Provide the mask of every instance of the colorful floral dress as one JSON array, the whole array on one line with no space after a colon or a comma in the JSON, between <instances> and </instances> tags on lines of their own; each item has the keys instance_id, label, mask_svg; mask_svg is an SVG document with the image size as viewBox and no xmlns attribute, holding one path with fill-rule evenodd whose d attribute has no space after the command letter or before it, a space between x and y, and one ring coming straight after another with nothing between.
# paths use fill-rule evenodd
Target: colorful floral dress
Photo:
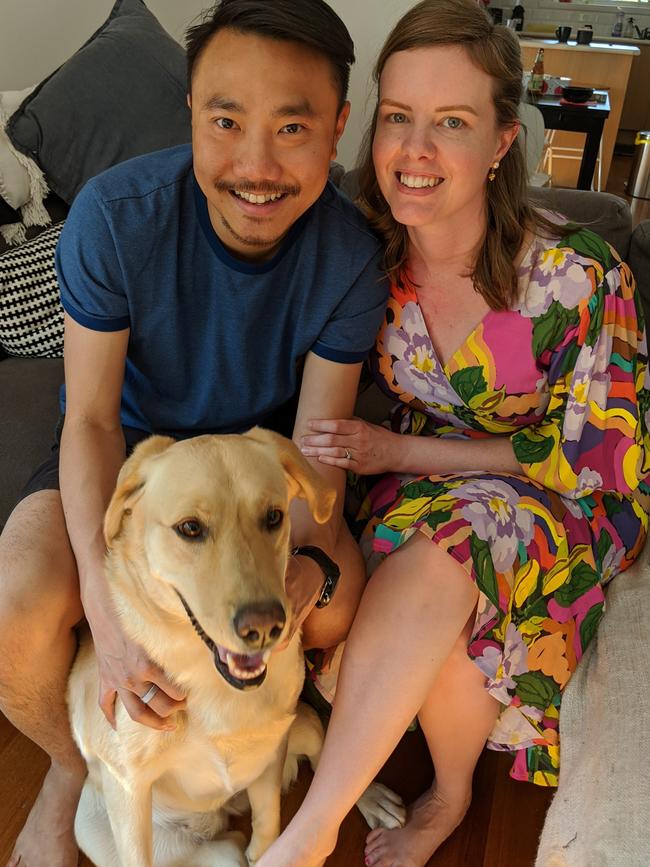
<instances>
[{"instance_id":1,"label":"colorful floral dress","mask_svg":"<svg viewBox=\"0 0 650 867\"><path fill-rule=\"evenodd\" d=\"M398 400L391 426L402 434L478 438L497 435L510 437L522 474L479 472L418 476L385 475L369 492L359 517L364 526L361 541L372 569L418 529L465 566L481 593L468 653L485 675L488 690L504 707L487 743L491 748L514 752L513 778L556 786L559 766L558 716L562 691L595 632L604 608L604 584L634 561L644 543L649 519L645 507L650 469L650 390L642 315L631 272L606 243L585 229L561 240L536 238L520 267L520 301L507 312L489 312L444 367L437 358L414 290L394 287L372 361L373 372L379 385Z\"/></svg>"}]
</instances>

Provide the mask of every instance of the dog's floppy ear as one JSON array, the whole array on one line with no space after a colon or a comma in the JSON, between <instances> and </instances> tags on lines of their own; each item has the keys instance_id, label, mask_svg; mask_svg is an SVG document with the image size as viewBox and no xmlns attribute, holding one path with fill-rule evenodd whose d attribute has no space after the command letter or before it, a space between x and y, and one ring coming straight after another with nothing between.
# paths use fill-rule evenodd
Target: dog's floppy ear
<instances>
[{"instance_id":1,"label":"dog's floppy ear","mask_svg":"<svg viewBox=\"0 0 650 867\"><path fill-rule=\"evenodd\" d=\"M163 452L176 441L170 437L158 436L151 436L138 444L131 455L124 463L119 473L115 489L104 518L104 536L105 542L108 548L121 531L124 516L142 494L146 478L145 467L149 459Z\"/></svg>"},{"instance_id":2,"label":"dog's floppy ear","mask_svg":"<svg viewBox=\"0 0 650 867\"><path fill-rule=\"evenodd\" d=\"M248 431L246 435L259 442L273 444L277 451L282 465L288 478L291 497L298 496L306 500L314 519L319 523L324 523L331 517L336 497L336 493L310 464L291 440L272 431L258 427Z\"/></svg>"}]
</instances>

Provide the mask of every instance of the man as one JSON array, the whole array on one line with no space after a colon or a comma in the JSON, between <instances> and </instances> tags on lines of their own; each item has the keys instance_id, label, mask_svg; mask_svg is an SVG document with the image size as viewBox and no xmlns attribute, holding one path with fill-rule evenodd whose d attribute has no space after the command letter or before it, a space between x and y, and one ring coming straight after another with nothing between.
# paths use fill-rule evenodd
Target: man
<instances>
[{"instance_id":1,"label":"man","mask_svg":"<svg viewBox=\"0 0 650 867\"><path fill-rule=\"evenodd\" d=\"M298 443L311 418L341 418L352 414L361 362L373 342L385 301L377 243L354 208L327 183L328 169L349 112L346 96L353 46L344 24L322 0L221 0L204 23L188 31L189 102L192 116L192 144L131 160L92 180L74 202L56 256L65 314L65 412L59 454L32 479L0 538L0 705L7 718L51 755L51 769L8 863L13 867L70 867L78 862L71 826L86 768L70 736L64 697L67 675L76 649L75 626L85 615L92 630L100 665L99 701L111 722L116 698L142 724L163 730L185 697L136 645L127 640L112 609L103 573L102 516L126 452L152 431L182 437L209 432L242 431L257 423L291 433ZM286 581L307 646L330 646L346 635L364 582L362 560L340 517L344 472L318 463L316 467L339 491L339 505L331 524L318 529L301 503L292 511L293 543L319 546L342 567L342 580L330 606L314 609L325 582L319 564L306 556L292 558ZM289 404L299 396L297 412Z\"/></svg>"}]
</instances>

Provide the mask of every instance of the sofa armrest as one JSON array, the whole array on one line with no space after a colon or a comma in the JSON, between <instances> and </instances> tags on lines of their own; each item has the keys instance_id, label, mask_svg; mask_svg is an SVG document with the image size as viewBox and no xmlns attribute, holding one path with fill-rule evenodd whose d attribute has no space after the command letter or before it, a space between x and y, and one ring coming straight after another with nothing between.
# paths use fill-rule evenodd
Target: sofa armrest
<instances>
[{"instance_id":1,"label":"sofa armrest","mask_svg":"<svg viewBox=\"0 0 650 867\"><path fill-rule=\"evenodd\" d=\"M8 357L0 362L0 406L8 409L0 414L0 529L10 513L22 488L35 468L49 455L59 414L59 389L64 377L62 358L28 358Z\"/></svg>"}]
</instances>

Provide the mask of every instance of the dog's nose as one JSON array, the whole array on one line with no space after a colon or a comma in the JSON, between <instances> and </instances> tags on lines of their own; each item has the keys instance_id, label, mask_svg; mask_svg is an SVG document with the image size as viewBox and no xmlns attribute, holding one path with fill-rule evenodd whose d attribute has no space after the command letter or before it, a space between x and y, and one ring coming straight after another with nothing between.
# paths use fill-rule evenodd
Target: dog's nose
<instances>
[{"instance_id":1,"label":"dog's nose","mask_svg":"<svg viewBox=\"0 0 650 867\"><path fill-rule=\"evenodd\" d=\"M242 607L236 613L233 619L234 627L237 634L248 646L259 648L263 648L271 641L278 639L282 632L286 621L286 615L282 605L276 600L267 602L250 604Z\"/></svg>"}]
</instances>

